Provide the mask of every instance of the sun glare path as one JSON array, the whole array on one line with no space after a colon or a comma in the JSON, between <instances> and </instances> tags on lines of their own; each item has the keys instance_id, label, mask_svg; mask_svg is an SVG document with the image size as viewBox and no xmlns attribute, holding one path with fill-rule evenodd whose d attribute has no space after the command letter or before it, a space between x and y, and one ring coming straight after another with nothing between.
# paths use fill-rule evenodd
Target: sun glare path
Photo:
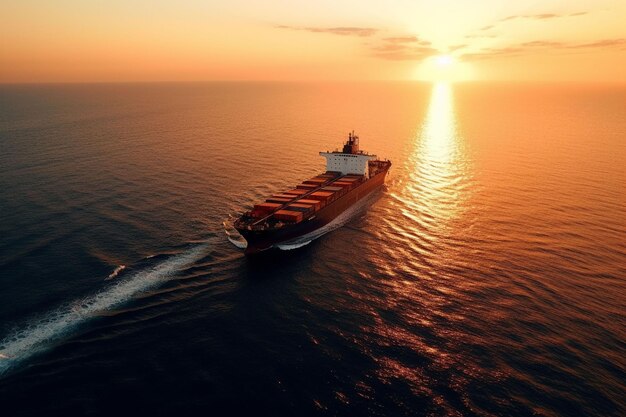
<instances>
[{"instance_id":1,"label":"sun glare path","mask_svg":"<svg viewBox=\"0 0 626 417\"><path fill-rule=\"evenodd\" d=\"M432 221L432 228L439 231L444 230L452 219L457 218L462 210L465 201L464 186L465 180L468 176L464 147L458 133L453 98L453 91L450 83L438 82L433 85L428 111L420 134L416 139L416 144L413 152L408 162L411 175L403 193L408 207L414 207L417 213L428 216Z\"/></svg>"}]
</instances>

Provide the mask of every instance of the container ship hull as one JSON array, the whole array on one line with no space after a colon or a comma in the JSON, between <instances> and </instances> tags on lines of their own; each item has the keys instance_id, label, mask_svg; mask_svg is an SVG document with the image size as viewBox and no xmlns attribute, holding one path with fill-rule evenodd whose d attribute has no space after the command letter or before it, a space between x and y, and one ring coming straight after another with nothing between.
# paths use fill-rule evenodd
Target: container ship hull
<instances>
[{"instance_id":1,"label":"container ship hull","mask_svg":"<svg viewBox=\"0 0 626 417\"><path fill-rule=\"evenodd\" d=\"M240 234L244 237L248 244L246 250L246 254L254 254L271 248L278 244L293 241L300 237L311 234L327 225L344 212L369 195L383 185L388 171L386 170L377 174L348 192L333 202L319 210L315 215L308 219L296 224L287 226L280 229L262 230L249 230L242 228L237 228Z\"/></svg>"},{"instance_id":2,"label":"container ship hull","mask_svg":"<svg viewBox=\"0 0 626 417\"><path fill-rule=\"evenodd\" d=\"M311 240L325 233L324 228L352 207L383 185L392 162L379 160L374 156L358 150L358 137L352 133L341 151L319 153L328 160L326 172L303 182L293 189L270 197L263 203L255 204L252 210L245 212L233 225L247 242L246 254L254 254L282 244L289 245L295 242L305 242L310 238Z\"/></svg>"}]
</instances>

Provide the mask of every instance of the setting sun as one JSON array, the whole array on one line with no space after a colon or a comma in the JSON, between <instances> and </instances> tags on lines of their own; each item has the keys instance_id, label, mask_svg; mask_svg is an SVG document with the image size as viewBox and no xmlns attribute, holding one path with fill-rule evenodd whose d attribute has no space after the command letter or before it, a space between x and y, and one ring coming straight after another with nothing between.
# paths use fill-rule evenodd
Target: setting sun
<instances>
[{"instance_id":1,"label":"setting sun","mask_svg":"<svg viewBox=\"0 0 626 417\"><path fill-rule=\"evenodd\" d=\"M450 55L444 54L430 57L426 59L418 66L415 77L417 80L433 82L455 82L471 80L475 78L475 72L472 64L461 61Z\"/></svg>"},{"instance_id":2,"label":"setting sun","mask_svg":"<svg viewBox=\"0 0 626 417\"><path fill-rule=\"evenodd\" d=\"M449 55L440 55L435 57L435 61L439 67L447 67L451 65L454 61L453 57Z\"/></svg>"}]
</instances>

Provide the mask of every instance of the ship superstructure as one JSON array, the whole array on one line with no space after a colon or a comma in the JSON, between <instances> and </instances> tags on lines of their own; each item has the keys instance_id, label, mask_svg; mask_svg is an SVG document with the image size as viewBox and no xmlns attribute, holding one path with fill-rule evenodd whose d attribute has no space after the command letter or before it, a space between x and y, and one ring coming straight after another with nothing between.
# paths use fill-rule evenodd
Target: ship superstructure
<instances>
[{"instance_id":1,"label":"ship superstructure","mask_svg":"<svg viewBox=\"0 0 626 417\"><path fill-rule=\"evenodd\" d=\"M319 154L325 158L327 162L326 169L327 172L337 172L343 175L353 175L368 176L368 162L372 160L376 160L376 156L368 154L359 150L359 138L351 132L349 135L348 141L344 144L342 152L337 151L331 152L320 152Z\"/></svg>"},{"instance_id":2,"label":"ship superstructure","mask_svg":"<svg viewBox=\"0 0 626 417\"><path fill-rule=\"evenodd\" d=\"M304 181L293 189L271 196L264 202L255 204L251 210L246 212L235 222L234 226L248 243L246 250L247 254L257 253L279 244L296 240L305 236L316 236L316 231L321 229L385 182L385 177L391 165L389 160L380 160L375 156L359 150L359 138L351 131L342 151L320 152L320 156L326 157L326 172Z\"/></svg>"}]
</instances>

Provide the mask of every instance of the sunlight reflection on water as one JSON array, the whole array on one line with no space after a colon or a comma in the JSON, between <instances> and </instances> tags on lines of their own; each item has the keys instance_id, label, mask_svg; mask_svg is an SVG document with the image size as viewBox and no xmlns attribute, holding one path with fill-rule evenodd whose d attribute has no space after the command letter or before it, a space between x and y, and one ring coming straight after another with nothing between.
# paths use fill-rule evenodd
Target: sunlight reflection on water
<instances>
[{"instance_id":1,"label":"sunlight reflection on water","mask_svg":"<svg viewBox=\"0 0 626 417\"><path fill-rule=\"evenodd\" d=\"M451 221L460 216L466 197L466 190L463 184L469 174L463 141L458 132L455 112L453 90L449 83L435 83L433 87L427 114L420 134L416 139L414 149L406 164L408 178L404 188L401 192L401 199L410 210L405 210L404 214L410 218L419 217L428 230L436 234L443 232Z\"/></svg>"}]
</instances>

